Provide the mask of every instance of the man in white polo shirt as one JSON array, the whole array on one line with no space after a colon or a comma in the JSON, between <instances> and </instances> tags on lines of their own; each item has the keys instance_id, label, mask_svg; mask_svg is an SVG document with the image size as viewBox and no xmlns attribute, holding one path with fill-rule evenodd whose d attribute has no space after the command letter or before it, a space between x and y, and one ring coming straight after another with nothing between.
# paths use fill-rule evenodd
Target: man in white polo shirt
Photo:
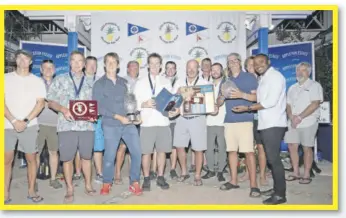
<instances>
[{"instance_id":1,"label":"man in white polo shirt","mask_svg":"<svg viewBox=\"0 0 346 218\"><path fill-rule=\"evenodd\" d=\"M262 192L262 194L271 197L263 201L264 204L281 204L286 202L286 188L285 173L280 154L280 146L287 128L286 103L286 81L281 73L270 66L270 61L268 56L264 54L255 55L254 64L256 72L261 76L257 90L257 103L250 106L238 106L233 109L235 112L254 111L258 111L258 126L268 162L271 167L273 180L275 188Z\"/></svg>"},{"instance_id":2,"label":"man in white polo shirt","mask_svg":"<svg viewBox=\"0 0 346 218\"><path fill-rule=\"evenodd\" d=\"M36 157L37 147L36 143L38 132L38 126L37 117L44 107L45 103L46 91L44 83L41 79L31 73L29 68L32 63L32 56L29 52L22 50L18 50L15 54L15 58L17 67L15 72L5 74L5 157L5 204L11 203L10 194L10 184L12 173L12 164L14 157L15 148L18 141L18 149L24 153L27 161L28 179L28 194L27 198L34 203L40 202L44 199L35 192L35 187L37 168Z\"/></svg>"},{"instance_id":3,"label":"man in white polo shirt","mask_svg":"<svg viewBox=\"0 0 346 218\"><path fill-rule=\"evenodd\" d=\"M155 109L155 98L164 88L172 92L172 86L170 80L159 75L162 67L162 58L158 53L153 53L148 56L147 61L149 68L149 74L140 78L137 82L134 88L134 93L136 97L138 107L141 112L141 117L142 121L140 131L140 136L142 151L142 163L144 178L142 187L143 191L150 191L151 184L149 175L150 169L150 160L155 148L157 155L158 172L157 185L163 189L169 189L169 185L164 178L164 173L166 158L166 153L170 153L172 151L172 147L171 143L172 139L169 120L168 117L164 117L162 113Z\"/></svg>"},{"instance_id":4,"label":"man in white polo shirt","mask_svg":"<svg viewBox=\"0 0 346 218\"><path fill-rule=\"evenodd\" d=\"M207 148L207 136L206 115L183 115L178 117L176 122L174 139L173 142L173 146L176 147L179 161L181 168L181 175L178 181L182 182L189 178L187 171L186 157L186 153L185 149L189 144L190 139L192 148L195 152L195 157L196 169L194 183L195 186L200 186L203 184L201 178L201 173L203 162L203 153ZM180 92L180 88L188 86L205 85L210 84L199 76L199 63L194 59L188 61L186 67L186 79L180 79L176 82L176 86L174 88L175 91Z\"/></svg>"},{"instance_id":5,"label":"man in white polo shirt","mask_svg":"<svg viewBox=\"0 0 346 218\"><path fill-rule=\"evenodd\" d=\"M290 87L287 94L287 115L289 119L288 126L288 130L285 136L285 142L289 144L289 149L293 170L293 174L288 176L287 181L293 181L299 179L299 184L309 184L312 180L310 177L310 171L313 160L313 152L312 148L314 147L315 139L318 127L318 119L320 115L320 105L323 101L323 89L319 83L310 79L311 69L311 65L306 62L299 63L296 68L296 76L298 82ZM301 143L303 147L304 153L304 175L300 179L299 166L299 162L298 147Z\"/></svg>"}]
</instances>

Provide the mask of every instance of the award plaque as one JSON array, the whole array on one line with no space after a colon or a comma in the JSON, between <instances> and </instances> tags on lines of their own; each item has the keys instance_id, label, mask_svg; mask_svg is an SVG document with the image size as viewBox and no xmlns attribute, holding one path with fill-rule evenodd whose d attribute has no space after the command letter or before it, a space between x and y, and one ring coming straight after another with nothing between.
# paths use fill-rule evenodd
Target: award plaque
<instances>
[{"instance_id":1,"label":"award plaque","mask_svg":"<svg viewBox=\"0 0 346 218\"><path fill-rule=\"evenodd\" d=\"M70 100L69 107L71 113L73 117L76 121L88 121L91 119L95 119L95 121L98 117L97 101L93 100Z\"/></svg>"},{"instance_id":2,"label":"award plaque","mask_svg":"<svg viewBox=\"0 0 346 218\"><path fill-rule=\"evenodd\" d=\"M184 99L183 108L183 114L186 115L202 115L206 114L213 113L215 109L214 86L212 85L200 85L198 86L184 87L181 89L182 95Z\"/></svg>"}]
</instances>

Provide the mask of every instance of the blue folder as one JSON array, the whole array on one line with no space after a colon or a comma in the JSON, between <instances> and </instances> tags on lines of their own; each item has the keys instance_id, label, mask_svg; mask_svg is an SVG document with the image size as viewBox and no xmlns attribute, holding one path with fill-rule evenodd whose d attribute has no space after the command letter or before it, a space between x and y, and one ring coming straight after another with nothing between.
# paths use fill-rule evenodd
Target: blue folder
<instances>
[{"instance_id":1,"label":"blue folder","mask_svg":"<svg viewBox=\"0 0 346 218\"><path fill-rule=\"evenodd\" d=\"M159 94L155 97L156 106L156 110L160 111L164 116L168 116L168 112L171 110L173 110L180 107L183 101L183 99L181 95L176 94L174 95L171 93L165 88L163 88Z\"/></svg>"}]
</instances>

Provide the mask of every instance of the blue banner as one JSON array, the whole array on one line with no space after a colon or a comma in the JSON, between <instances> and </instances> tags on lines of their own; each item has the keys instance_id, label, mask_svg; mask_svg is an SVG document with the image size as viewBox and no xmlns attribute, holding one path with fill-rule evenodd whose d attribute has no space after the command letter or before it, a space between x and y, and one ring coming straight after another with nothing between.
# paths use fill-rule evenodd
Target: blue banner
<instances>
[{"instance_id":1,"label":"blue banner","mask_svg":"<svg viewBox=\"0 0 346 218\"><path fill-rule=\"evenodd\" d=\"M50 59L54 62L56 71L55 75L56 74L57 75L69 72L69 64L68 49L67 45L63 45L48 43L47 44L39 42L38 43L32 42L28 42L22 41L21 44L21 48L26 50L32 53L33 57L32 69L32 73L40 77L41 75L40 70L41 62L46 59ZM80 47L77 49L85 55L85 51L86 52L84 47Z\"/></svg>"},{"instance_id":2,"label":"blue banner","mask_svg":"<svg viewBox=\"0 0 346 218\"><path fill-rule=\"evenodd\" d=\"M314 80L315 71L314 60L314 46L313 42L305 42L303 43L296 43L271 46L268 49L268 53L270 60L272 66L277 70L282 73L286 80L286 91L292 85L296 83L296 65L302 62L306 62L310 63L312 67L312 71L311 76ZM281 151L288 151L288 145L282 141L281 146ZM258 49L252 49L252 55L258 54Z\"/></svg>"},{"instance_id":3,"label":"blue banner","mask_svg":"<svg viewBox=\"0 0 346 218\"><path fill-rule=\"evenodd\" d=\"M268 54L272 65L275 69L282 73L286 80L286 87L287 89L292 85L296 83L296 65L302 62L306 62L310 63L312 67L312 71L311 75L313 79L315 73L314 68L314 43L310 42L287 44L273 46L269 46L268 50ZM252 55L258 54L258 49L252 49Z\"/></svg>"}]
</instances>

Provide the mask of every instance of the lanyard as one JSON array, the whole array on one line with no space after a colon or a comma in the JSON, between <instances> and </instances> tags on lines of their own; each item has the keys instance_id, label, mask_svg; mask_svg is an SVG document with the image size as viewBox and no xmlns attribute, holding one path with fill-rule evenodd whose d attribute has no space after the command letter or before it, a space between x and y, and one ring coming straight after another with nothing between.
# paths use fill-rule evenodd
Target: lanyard
<instances>
[{"instance_id":1,"label":"lanyard","mask_svg":"<svg viewBox=\"0 0 346 218\"><path fill-rule=\"evenodd\" d=\"M208 76L208 81L207 79L208 83L210 80L210 76ZM203 79L205 79L204 76L203 77L202 75Z\"/></svg>"},{"instance_id":2,"label":"lanyard","mask_svg":"<svg viewBox=\"0 0 346 218\"><path fill-rule=\"evenodd\" d=\"M48 84L47 80L46 80L42 77L43 80L45 84L46 90L47 92L49 88L49 86L53 83L49 84Z\"/></svg>"},{"instance_id":3,"label":"lanyard","mask_svg":"<svg viewBox=\"0 0 346 218\"><path fill-rule=\"evenodd\" d=\"M93 82L95 82L96 76L96 72L93 77Z\"/></svg>"},{"instance_id":4,"label":"lanyard","mask_svg":"<svg viewBox=\"0 0 346 218\"><path fill-rule=\"evenodd\" d=\"M172 87L174 87L176 81L176 77L175 77L172 83Z\"/></svg>"},{"instance_id":5,"label":"lanyard","mask_svg":"<svg viewBox=\"0 0 346 218\"><path fill-rule=\"evenodd\" d=\"M154 87L151 79L150 74L149 72L148 75L148 76L151 89L152 93L152 96L155 96L155 94L156 82Z\"/></svg>"},{"instance_id":6,"label":"lanyard","mask_svg":"<svg viewBox=\"0 0 346 218\"><path fill-rule=\"evenodd\" d=\"M78 88L77 87L74 80L71 72L69 72L70 77L73 83L75 91L75 97L78 98L79 98L79 95L81 91L84 81L85 76L83 73L83 75Z\"/></svg>"},{"instance_id":7,"label":"lanyard","mask_svg":"<svg viewBox=\"0 0 346 218\"><path fill-rule=\"evenodd\" d=\"M197 83L199 79L199 78L198 76L193 85L194 87ZM186 86L189 86L188 83L187 77L186 79Z\"/></svg>"}]
</instances>

